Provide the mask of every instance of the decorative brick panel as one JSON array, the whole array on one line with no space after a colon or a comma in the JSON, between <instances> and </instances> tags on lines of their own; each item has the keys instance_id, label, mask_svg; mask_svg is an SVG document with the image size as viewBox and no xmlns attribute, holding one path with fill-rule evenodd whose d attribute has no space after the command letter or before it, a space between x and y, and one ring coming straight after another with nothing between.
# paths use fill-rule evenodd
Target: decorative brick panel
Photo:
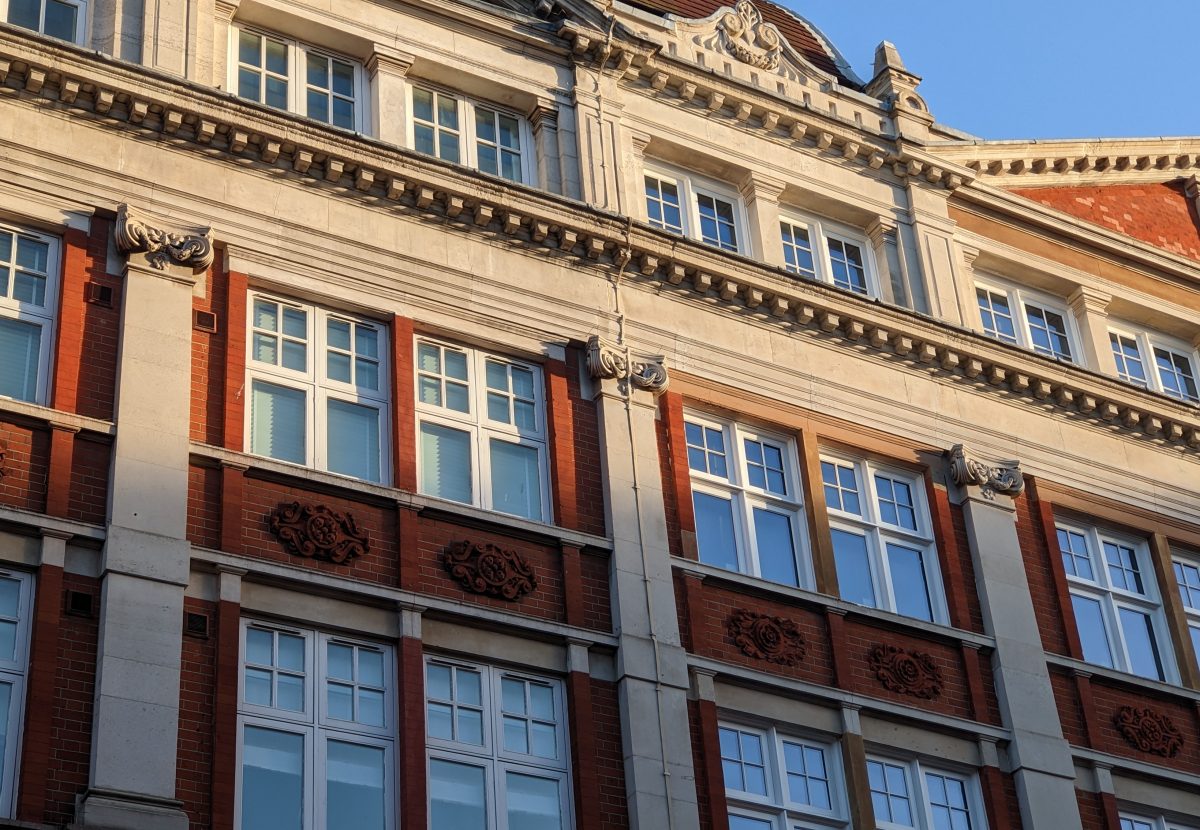
<instances>
[{"instance_id":1,"label":"decorative brick panel","mask_svg":"<svg viewBox=\"0 0 1200 830\"><path fill-rule=\"evenodd\" d=\"M833 647L844 650L851 667L853 690L871 696L950 715L971 719L973 715L970 691L959 648L935 640L923 638L912 630L895 629L867 624L854 619L847 619L845 623L845 640ZM941 681L936 696L923 698L891 688L881 681L871 660L872 653L878 646L889 647L905 652L917 652L927 655Z\"/></svg>"},{"instance_id":2,"label":"decorative brick panel","mask_svg":"<svg viewBox=\"0 0 1200 830\"><path fill-rule=\"evenodd\" d=\"M1193 703L1184 699L1149 693L1142 689L1093 675L1091 679L1092 698L1094 702L1096 723L1103 746L1097 748L1110 753L1195 774L1200 773L1200 715ZM1148 710L1157 718L1169 721L1180 744L1178 752L1173 756L1166 756L1156 751L1158 743L1152 742L1143 750L1127 737L1120 724L1122 713L1126 710Z\"/></svg>"},{"instance_id":3,"label":"decorative brick panel","mask_svg":"<svg viewBox=\"0 0 1200 830\"><path fill-rule=\"evenodd\" d=\"M41 512L44 508L49 466L50 437L47 430L10 423L0 422L0 440L6 444L5 461L5 475L0 478L0 504L21 509Z\"/></svg>"}]
</instances>

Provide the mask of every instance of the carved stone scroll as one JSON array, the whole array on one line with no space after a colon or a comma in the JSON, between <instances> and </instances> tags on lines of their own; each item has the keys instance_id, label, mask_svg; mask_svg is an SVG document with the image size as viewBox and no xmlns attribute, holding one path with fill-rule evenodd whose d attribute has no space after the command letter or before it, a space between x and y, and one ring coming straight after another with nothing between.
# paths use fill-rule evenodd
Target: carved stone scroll
<instances>
[{"instance_id":1,"label":"carved stone scroll","mask_svg":"<svg viewBox=\"0 0 1200 830\"><path fill-rule=\"evenodd\" d=\"M119 208L115 236L117 248L123 253L145 253L150 266L163 271L171 263L192 267L197 270L206 268L213 262L214 252L209 230L199 234L179 233L155 227L133 213L128 205L122 204Z\"/></svg>"},{"instance_id":2,"label":"carved stone scroll","mask_svg":"<svg viewBox=\"0 0 1200 830\"><path fill-rule=\"evenodd\" d=\"M443 554L443 564L448 574L468 592L516 601L535 590L538 584L536 576L527 561L515 551L504 549L494 544L459 541L448 545Z\"/></svg>"},{"instance_id":3,"label":"carved stone scroll","mask_svg":"<svg viewBox=\"0 0 1200 830\"><path fill-rule=\"evenodd\" d=\"M366 533L359 530L352 515L335 511L323 505L302 504L297 502L279 504L269 515L270 530L283 545L286 550L294 555L342 564L369 551L369 541Z\"/></svg>"},{"instance_id":4,"label":"carved stone scroll","mask_svg":"<svg viewBox=\"0 0 1200 830\"><path fill-rule=\"evenodd\" d=\"M775 617L739 608L727 619L727 628L730 636L740 651L750 657L788 666L795 666L803 660L807 652L807 644L795 622L782 617Z\"/></svg>"},{"instance_id":5,"label":"carved stone scroll","mask_svg":"<svg viewBox=\"0 0 1200 830\"><path fill-rule=\"evenodd\" d=\"M869 666L881 684L891 691L924 699L932 699L940 696L944 683L941 672L930 655L923 652L905 650L895 646L876 644L868 653Z\"/></svg>"},{"instance_id":6,"label":"carved stone scroll","mask_svg":"<svg viewBox=\"0 0 1200 830\"><path fill-rule=\"evenodd\" d=\"M595 379L612 378L630 383L635 387L648 390L656 394L665 390L669 382L667 371L662 357L633 358L626 349L605 340L597 335L589 337L587 357L587 364L590 375Z\"/></svg>"},{"instance_id":7,"label":"carved stone scroll","mask_svg":"<svg viewBox=\"0 0 1200 830\"><path fill-rule=\"evenodd\" d=\"M985 498L992 499L998 493L1016 497L1023 491L1024 481L1019 469L1019 462L1014 460L998 462L991 465L971 457L962 444L956 444L949 452L951 477L956 484L963 487L974 485L980 487Z\"/></svg>"},{"instance_id":8,"label":"carved stone scroll","mask_svg":"<svg viewBox=\"0 0 1200 830\"><path fill-rule=\"evenodd\" d=\"M1123 706L1118 709L1113 718L1114 724L1128 743L1140 751L1173 759L1183 747L1184 739L1169 717L1151 709L1128 706Z\"/></svg>"},{"instance_id":9,"label":"carved stone scroll","mask_svg":"<svg viewBox=\"0 0 1200 830\"><path fill-rule=\"evenodd\" d=\"M777 28L772 24L764 21L759 11L750 0L739 0L731 10L721 17L718 25L722 35L722 44L729 53L739 60L752 66L767 70L774 70L779 64L783 39Z\"/></svg>"}]
</instances>

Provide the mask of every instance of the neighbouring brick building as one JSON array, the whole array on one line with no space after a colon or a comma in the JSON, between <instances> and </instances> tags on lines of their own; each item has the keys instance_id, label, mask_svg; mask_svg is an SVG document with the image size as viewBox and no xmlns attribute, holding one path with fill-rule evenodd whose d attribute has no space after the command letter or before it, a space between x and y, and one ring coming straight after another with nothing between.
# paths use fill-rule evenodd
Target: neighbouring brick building
<instances>
[{"instance_id":1,"label":"neighbouring brick building","mask_svg":"<svg viewBox=\"0 0 1200 830\"><path fill-rule=\"evenodd\" d=\"M935 122L893 46L881 43L870 80L859 78L812 24L764 0L611 0L297 0L0 0L0 825L241 830L815 830L819 828L1198 830L1200 811L1200 309L1199 140L981 141Z\"/></svg>"}]
</instances>

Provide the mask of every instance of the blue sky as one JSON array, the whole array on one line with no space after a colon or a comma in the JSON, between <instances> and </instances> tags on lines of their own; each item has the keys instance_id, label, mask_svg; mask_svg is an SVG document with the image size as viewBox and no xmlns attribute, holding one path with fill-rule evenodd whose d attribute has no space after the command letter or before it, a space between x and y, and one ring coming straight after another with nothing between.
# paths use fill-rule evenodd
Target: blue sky
<instances>
[{"instance_id":1,"label":"blue sky","mask_svg":"<svg viewBox=\"0 0 1200 830\"><path fill-rule=\"evenodd\" d=\"M1171 136L1200 136L1200 103L1197 92L1200 69L1200 0L1145 0L1130 3L1102 0L928 0L847 2L843 0L776 0L803 15L825 33L864 80L870 79L875 46L884 39L895 42L909 70L924 78L920 90L938 121L984 138L1065 138Z\"/></svg>"}]
</instances>

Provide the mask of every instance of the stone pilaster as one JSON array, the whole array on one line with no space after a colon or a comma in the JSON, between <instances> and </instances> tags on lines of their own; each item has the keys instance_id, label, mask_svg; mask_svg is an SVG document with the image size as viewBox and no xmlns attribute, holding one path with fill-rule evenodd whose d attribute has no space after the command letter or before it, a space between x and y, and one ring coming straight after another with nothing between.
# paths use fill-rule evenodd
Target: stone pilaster
<instances>
[{"instance_id":1,"label":"stone pilaster","mask_svg":"<svg viewBox=\"0 0 1200 830\"><path fill-rule=\"evenodd\" d=\"M780 228L779 198L785 186L784 182L752 172L745 177L740 186L740 192L746 208L751 246L743 245L743 250L747 255L755 257L771 265L783 267L785 263Z\"/></svg>"},{"instance_id":2,"label":"stone pilaster","mask_svg":"<svg viewBox=\"0 0 1200 830\"><path fill-rule=\"evenodd\" d=\"M221 89L228 89L229 67L230 54L237 55L231 46L231 32L232 22L237 12L240 0L214 0L212 24L213 32L213 53L211 83Z\"/></svg>"},{"instance_id":3,"label":"stone pilaster","mask_svg":"<svg viewBox=\"0 0 1200 830\"><path fill-rule=\"evenodd\" d=\"M1076 321L1081 339L1082 359L1087 367L1111 376L1116 374L1116 365L1109 337L1107 324L1108 320L1107 309L1112 299L1111 294L1085 286L1080 286L1069 296L1069 304Z\"/></svg>"},{"instance_id":4,"label":"stone pilaster","mask_svg":"<svg viewBox=\"0 0 1200 830\"><path fill-rule=\"evenodd\" d=\"M865 229L873 249L878 270L878 279L881 291L881 297L885 302L905 307L912 308L912 293L910 289L908 275L901 252L899 241L898 224L891 216L880 216Z\"/></svg>"},{"instance_id":5,"label":"stone pilaster","mask_svg":"<svg viewBox=\"0 0 1200 830\"><path fill-rule=\"evenodd\" d=\"M961 445L951 450L950 473L956 486L955 499L962 504L986 632L997 640L992 665L1003 724L1013 732L1008 754L1016 784L1023 827L1080 827L1080 820L1075 793L1075 773L1070 748L1062 732L1016 528L1014 499L1025 486L1016 462L988 463L972 458Z\"/></svg>"},{"instance_id":6,"label":"stone pilaster","mask_svg":"<svg viewBox=\"0 0 1200 830\"><path fill-rule=\"evenodd\" d=\"M624 171L630 165L620 125L623 107L619 102L615 83L592 68L576 66L573 89L574 109L578 118L577 131L579 164L581 173L581 198L596 207L626 214L637 214L632 210L633 204L623 203Z\"/></svg>"},{"instance_id":7,"label":"stone pilaster","mask_svg":"<svg viewBox=\"0 0 1200 830\"><path fill-rule=\"evenodd\" d=\"M947 192L924 184L919 176L908 176L907 190L916 262L920 264L920 279L927 308L915 306L916 310L929 313L953 325L969 325L962 311L969 287L958 258L954 238L956 223L948 217Z\"/></svg>"},{"instance_id":8,"label":"stone pilaster","mask_svg":"<svg viewBox=\"0 0 1200 830\"><path fill-rule=\"evenodd\" d=\"M533 132L537 164L538 183L542 188L554 193L563 194L561 157L558 130L559 108L555 102L548 100L540 101L528 116Z\"/></svg>"},{"instance_id":9,"label":"stone pilaster","mask_svg":"<svg viewBox=\"0 0 1200 830\"><path fill-rule=\"evenodd\" d=\"M113 447L109 512L102 562L102 590L89 788L79 798L76 818L80 824L116 828L186 829L189 820L175 799L183 606L190 566L190 545L185 536L188 486L192 292L198 270L212 263L212 247L207 235L167 232L130 214L123 205L117 221L117 248L129 256L123 276L116 412L117 432Z\"/></svg>"},{"instance_id":10,"label":"stone pilaster","mask_svg":"<svg viewBox=\"0 0 1200 830\"><path fill-rule=\"evenodd\" d=\"M407 142L406 132L408 101L406 76L414 61L413 55L377 43L366 64L371 96L371 136L397 146L405 146Z\"/></svg>"},{"instance_id":11,"label":"stone pilaster","mask_svg":"<svg viewBox=\"0 0 1200 830\"><path fill-rule=\"evenodd\" d=\"M587 363L595 384L595 398L599 412L601 446L606 448L602 463L607 525L614 541L611 578L618 643L616 668L629 813L633 830L683 830L700 826L688 718L689 677L676 614L656 436L656 393L666 387L667 376L660 360L633 358L623 347L592 338Z\"/></svg>"}]
</instances>

